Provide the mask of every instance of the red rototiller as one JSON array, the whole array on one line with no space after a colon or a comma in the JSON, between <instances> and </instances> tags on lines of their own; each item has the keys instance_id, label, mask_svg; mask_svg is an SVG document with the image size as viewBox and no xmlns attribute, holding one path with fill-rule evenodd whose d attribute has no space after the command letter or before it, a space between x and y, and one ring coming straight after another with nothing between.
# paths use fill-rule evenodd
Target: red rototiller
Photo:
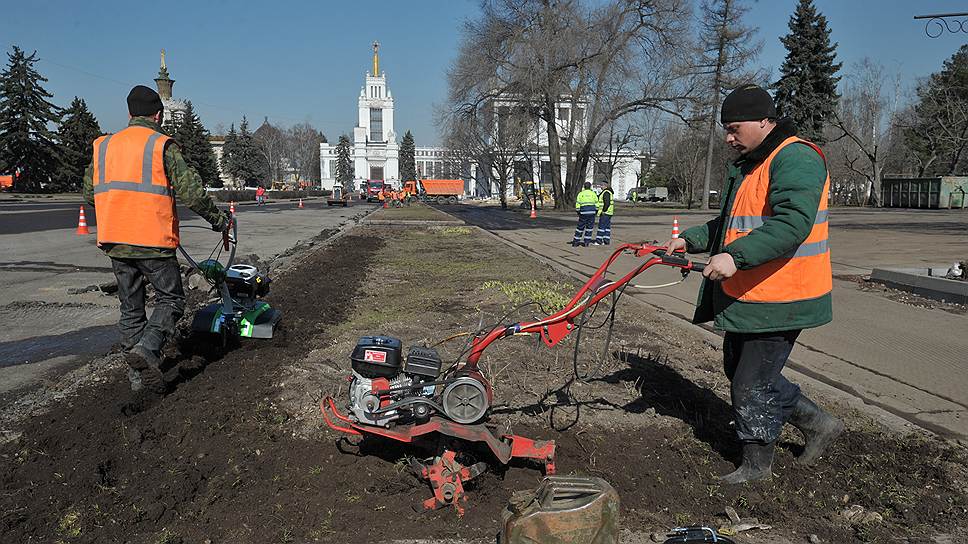
<instances>
[{"instance_id":1,"label":"red rototiller","mask_svg":"<svg viewBox=\"0 0 968 544\"><path fill-rule=\"evenodd\" d=\"M692 270L701 271L705 264L693 262L679 255L666 255L664 247L646 244L622 244L612 253L563 309L539 321L499 325L479 332L453 364L444 369L437 351L430 347L412 346L403 359L401 340L386 336L363 336L351 354L353 374L348 377L349 391L345 413L340 411L332 397L326 397L319 407L329 428L351 435L384 437L404 443L412 443L429 438L433 433L454 439L429 464L413 463L416 474L430 482L434 495L422 504L427 510L453 505L461 515L465 503L464 484L487 470L487 463L480 462L465 466L458 459L460 442L484 444L502 466L514 459L530 459L542 463L546 474L555 474L556 450L554 440L540 441L498 431L486 422L493 399L491 386L477 365L485 349L498 339L521 334L536 334L551 348L585 323L582 314L607 297L622 293L634 278L656 264L682 269L683 279ZM644 262L617 280L606 279L607 270L623 253L646 258Z\"/></svg>"}]
</instances>

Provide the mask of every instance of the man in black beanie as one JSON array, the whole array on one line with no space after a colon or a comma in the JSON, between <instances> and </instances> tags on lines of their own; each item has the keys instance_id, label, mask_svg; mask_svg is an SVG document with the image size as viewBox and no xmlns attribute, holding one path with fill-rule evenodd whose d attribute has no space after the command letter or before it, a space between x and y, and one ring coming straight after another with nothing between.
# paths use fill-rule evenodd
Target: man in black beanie
<instances>
[{"instance_id":1,"label":"man in black beanie","mask_svg":"<svg viewBox=\"0 0 968 544\"><path fill-rule=\"evenodd\" d=\"M827 237L829 177L822 151L814 144L796 137L796 128L790 120L778 119L770 93L755 85L745 85L732 91L724 100L720 114L727 142L740 156L728 168L720 215L707 223L685 230L680 238L667 241L668 251L709 252L693 323L712 322L724 332L724 370L731 383L731 397L736 433L743 446L741 466L721 479L729 484L771 478L775 444L786 421L802 431L806 445L797 460L808 465L816 461L845 429L843 423L818 407L780 373L802 329L824 325L832 320L832 277Z\"/></svg>"},{"instance_id":2,"label":"man in black beanie","mask_svg":"<svg viewBox=\"0 0 968 544\"><path fill-rule=\"evenodd\" d=\"M178 220L174 198L203 217L216 231L227 232L230 225L230 215L219 210L206 191L198 173L187 165L175 141L162 132L163 103L157 92L145 86L137 85L127 95L129 122L125 129L96 139L92 147L93 158L84 175L84 198L96 209L98 246L109 257L117 280L121 311L119 326L132 391L141 394L162 395L167 387L160 366L162 349L184 311L185 299L178 262L175 253L179 240ZM145 314L145 282L155 287L155 305L149 320Z\"/></svg>"}]
</instances>

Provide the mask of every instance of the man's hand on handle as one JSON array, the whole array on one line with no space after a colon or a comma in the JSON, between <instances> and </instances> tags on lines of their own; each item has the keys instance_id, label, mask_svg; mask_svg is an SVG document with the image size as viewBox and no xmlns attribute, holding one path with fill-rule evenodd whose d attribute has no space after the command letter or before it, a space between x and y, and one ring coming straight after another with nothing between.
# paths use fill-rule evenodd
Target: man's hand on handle
<instances>
[{"instance_id":1,"label":"man's hand on handle","mask_svg":"<svg viewBox=\"0 0 968 544\"><path fill-rule=\"evenodd\" d=\"M728 253L720 253L710 258L703 272L703 275L713 281L719 281L730 278L736 273L737 269L733 257Z\"/></svg>"},{"instance_id":2,"label":"man's hand on handle","mask_svg":"<svg viewBox=\"0 0 968 544\"><path fill-rule=\"evenodd\" d=\"M737 269L733 257L728 253L720 253L711 257L708 261L703 271L703 276L714 281L720 281L731 277L736 273ZM674 238L666 242L667 253L672 254L676 252L684 252L687 248L687 242L681 238Z\"/></svg>"},{"instance_id":3,"label":"man's hand on handle","mask_svg":"<svg viewBox=\"0 0 968 544\"><path fill-rule=\"evenodd\" d=\"M213 230L222 232L223 246L224 250L229 250L231 239L231 232L234 219L232 215L225 213L219 224L213 225Z\"/></svg>"},{"instance_id":4,"label":"man's hand on handle","mask_svg":"<svg viewBox=\"0 0 968 544\"><path fill-rule=\"evenodd\" d=\"M676 252L685 252L687 248L687 243L684 239L680 238L674 238L669 240L664 244L667 248L666 252L671 255Z\"/></svg>"}]
</instances>

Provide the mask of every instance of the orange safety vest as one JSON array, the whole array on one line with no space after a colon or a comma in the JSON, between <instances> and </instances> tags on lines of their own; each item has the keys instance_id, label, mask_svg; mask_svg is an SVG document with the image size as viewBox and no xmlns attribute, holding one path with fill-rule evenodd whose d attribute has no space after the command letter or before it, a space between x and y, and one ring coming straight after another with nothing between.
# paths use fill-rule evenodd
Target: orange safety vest
<instances>
[{"instance_id":1,"label":"orange safety vest","mask_svg":"<svg viewBox=\"0 0 968 544\"><path fill-rule=\"evenodd\" d=\"M832 291L832 274L828 241L828 198L830 180L828 171L813 227L807 238L796 248L784 255L747 270L739 270L730 278L722 281L721 287L728 296L746 302L784 303L818 298ZM811 142L794 137L785 140L760 164L744 178L736 194L726 227L725 246L744 236L774 215L768 201L770 163L779 151L788 145L799 143L809 145L827 162L819 147Z\"/></svg>"},{"instance_id":2,"label":"orange safety vest","mask_svg":"<svg viewBox=\"0 0 968 544\"><path fill-rule=\"evenodd\" d=\"M93 187L97 225L97 242L174 249L179 243L179 230L173 188L164 171L164 148L170 138L147 127L131 126L115 134L99 137L93 142Z\"/></svg>"},{"instance_id":3,"label":"orange safety vest","mask_svg":"<svg viewBox=\"0 0 968 544\"><path fill-rule=\"evenodd\" d=\"M385 195L383 191L382 191L378 194L378 198L380 201L384 201L385 199Z\"/></svg>"}]
</instances>

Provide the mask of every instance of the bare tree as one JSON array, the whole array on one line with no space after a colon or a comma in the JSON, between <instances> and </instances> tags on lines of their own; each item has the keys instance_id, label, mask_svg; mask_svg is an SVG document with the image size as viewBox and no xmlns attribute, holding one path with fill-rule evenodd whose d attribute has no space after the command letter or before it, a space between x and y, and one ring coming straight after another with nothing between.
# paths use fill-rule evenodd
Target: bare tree
<instances>
[{"instance_id":1,"label":"bare tree","mask_svg":"<svg viewBox=\"0 0 968 544\"><path fill-rule=\"evenodd\" d=\"M704 0L700 9L701 50L699 58L700 73L709 78L707 105L707 143L701 202L702 209L709 209L710 182L713 170L713 158L717 144L723 145L717 126L719 108L724 91L745 82L750 82L761 77L760 73L751 73L747 68L748 64L757 57L763 41L753 41L757 29L742 24L742 19L749 8L740 0Z\"/></svg>"},{"instance_id":2,"label":"bare tree","mask_svg":"<svg viewBox=\"0 0 968 544\"><path fill-rule=\"evenodd\" d=\"M622 160L637 149L642 137L638 127L627 119L623 122L616 121L609 124L607 132L600 133L599 139L592 153L593 164L603 166L608 183L611 184L616 169Z\"/></svg>"},{"instance_id":3,"label":"bare tree","mask_svg":"<svg viewBox=\"0 0 968 544\"><path fill-rule=\"evenodd\" d=\"M320 179L320 152L319 145L327 140L325 136L308 123L299 123L285 130L283 140L282 155L294 173L297 182L305 179L318 183Z\"/></svg>"},{"instance_id":4,"label":"bare tree","mask_svg":"<svg viewBox=\"0 0 968 544\"><path fill-rule=\"evenodd\" d=\"M451 70L451 109L458 110L498 98L512 99L520 103L520 109L541 120L545 132L539 144L549 156L555 206L561 208L571 206L585 178L600 133L616 120L628 114L651 108L672 112L680 110L683 102L692 96L692 89L683 75L689 67L680 53L683 37L687 35L688 3L683 0L614 0L588 7L577 0L486 0L481 19L468 23L458 59ZM561 115L561 108L570 111L567 116Z\"/></svg>"},{"instance_id":5,"label":"bare tree","mask_svg":"<svg viewBox=\"0 0 968 544\"><path fill-rule=\"evenodd\" d=\"M270 124L266 116L263 124L253 132L253 141L267 162L270 178L270 182L284 182L285 168L283 160L285 140L285 136L280 129Z\"/></svg>"},{"instance_id":6,"label":"bare tree","mask_svg":"<svg viewBox=\"0 0 968 544\"><path fill-rule=\"evenodd\" d=\"M847 188L846 194L853 195L859 204L880 206L881 181L884 161L882 151L887 140L889 123L897 106L899 91L899 80L895 78L893 98L886 96L884 87L887 82L883 66L867 57L857 63L851 74L844 79L842 97L834 114L833 127L841 133L830 142L833 143L845 139L848 145L842 146L842 158L847 169L861 180L862 187Z\"/></svg>"},{"instance_id":7,"label":"bare tree","mask_svg":"<svg viewBox=\"0 0 968 544\"><path fill-rule=\"evenodd\" d=\"M445 127L445 139L449 148L455 153L452 159L456 162L471 162L477 165L477 183L486 182L490 193L490 179L496 180L498 193L502 208L507 208L507 196L509 184L513 178L516 159L520 157L528 138L528 124L529 116L517 109L513 103L491 101L475 107L465 107L457 111L445 113L442 123Z\"/></svg>"},{"instance_id":8,"label":"bare tree","mask_svg":"<svg viewBox=\"0 0 968 544\"><path fill-rule=\"evenodd\" d=\"M653 179L669 188L671 194L676 194L689 210L702 200L697 194L702 186L702 172L705 160L706 142L705 134L697 127L678 121L669 121L662 130L662 143L657 153L655 170L652 175Z\"/></svg>"}]
</instances>

